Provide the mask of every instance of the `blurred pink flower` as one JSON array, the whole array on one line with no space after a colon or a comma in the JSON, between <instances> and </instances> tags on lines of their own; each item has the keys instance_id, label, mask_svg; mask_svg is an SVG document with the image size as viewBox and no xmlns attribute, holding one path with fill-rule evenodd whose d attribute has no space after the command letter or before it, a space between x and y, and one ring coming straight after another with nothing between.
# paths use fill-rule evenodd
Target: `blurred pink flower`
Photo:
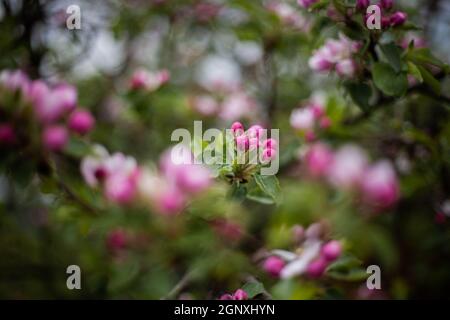
<instances>
[{"instance_id":1,"label":"blurred pink flower","mask_svg":"<svg viewBox=\"0 0 450 320\"><path fill-rule=\"evenodd\" d=\"M50 126L45 128L42 135L42 141L45 148L51 151L60 151L64 148L68 141L68 134L67 129L63 126L57 125L53 125L55 126Z\"/></svg>"},{"instance_id":2,"label":"blurred pink flower","mask_svg":"<svg viewBox=\"0 0 450 320\"><path fill-rule=\"evenodd\" d=\"M364 195L364 199L371 205L383 207L389 207L396 203L399 197L399 187L397 177L394 169L392 165L389 161L384 160L376 163L368 169L365 173L362 184L362 188Z\"/></svg>"},{"instance_id":3,"label":"blurred pink flower","mask_svg":"<svg viewBox=\"0 0 450 320\"><path fill-rule=\"evenodd\" d=\"M280 258L276 256L271 256L264 261L263 268L267 273L274 277L278 277L281 271L284 267L285 266L285 262Z\"/></svg>"},{"instance_id":4,"label":"blurred pink flower","mask_svg":"<svg viewBox=\"0 0 450 320\"><path fill-rule=\"evenodd\" d=\"M340 148L335 154L333 162L329 170L328 177L331 184L337 187L346 189L356 187L361 182L366 170L368 161L366 154L362 149L354 145L347 145Z\"/></svg>"},{"instance_id":5,"label":"blurred pink flower","mask_svg":"<svg viewBox=\"0 0 450 320\"><path fill-rule=\"evenodd\" d=\"M330 148L326 145L321 143L316 143L309 148L305 156L305 163L309 174L315 177L321 177L325 176L328 172L333 162L333 153Z\"/></svg>"},{"instance_id":6,"label":"blurred pink flower","mask_svg":"<svg viewBox=\"0 0 450 320\"><path fill-rule=\"evenodd\" d=\"M70 116L68 121L68 125L71 130L82 135L83 135L91 131L94 126L95 122L94 118L90 112L86 110L75 110Z\"/></svg>"}]
</instances>

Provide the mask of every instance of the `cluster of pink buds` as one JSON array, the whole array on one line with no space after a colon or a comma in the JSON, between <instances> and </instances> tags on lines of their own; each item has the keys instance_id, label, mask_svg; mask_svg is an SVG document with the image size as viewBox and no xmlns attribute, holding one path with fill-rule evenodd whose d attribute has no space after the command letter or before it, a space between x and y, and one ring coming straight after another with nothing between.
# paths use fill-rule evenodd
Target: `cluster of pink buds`
<instances>
[{"instance_id":1,"label":"cluster of pink buds","mask_svg":"<svg viewBox=\"0 0 450 320\"><path fill-rule=\"evenodd\" d=\"M95 120L89 111L81 109L77 109L77 91L73 86L65 84L61 84L51 87L42 80L30 80L26 74L19 70L13 71L5 70L0 75L0 91L5 90L12 94L19 93L21 99L16 102L26 108L30 107L35 118L40 125L39 129L41 132L42 143L45 148L52 151L59 151L63 149L67 143L69 138L69 131L78 134L83 135L91 131L95 124ZM0 144L5 143L15 143L18 139L16 134L21 128L12 123L4 123L0 125ZM9 115L11 119L26 116L30 113L25 112L21 112L21 108L17 106L7 111L13 113L18 112L14 115Z\"/></svg>"},{"instance_id":2,"label":"cluster of pink buds","mask_svg":"<svg viewBox=\"0 0 450 320\"><path fill-rule=\"evenodd\" d=\"M155 91L165 84L170 80L170 75L169 71L165 69L154 72L150 72L144 69L137 69L133 74L129 82L129 87L133 90L144 90L150 92Z\"/></svg>"},{"instance_id":3,"label":"cluster of pink buds","mask_svg":"<svg viewBox=\"0 0 450 320\"><path fill-rule=\"evenodd\" d=\"M144 170L139 179L139 194L142 201L148 203L156 212L166 215L171 215L179 213L193 196L199 194L209 187L212 181L210 171L203 165L194 163L193 154L189 148L180 145L167 150L162 156L160 162L160 168L159 172Z\"/></svg>"},{"instance_id":4,"label":"cluster of pink buds","mask_svg":"<svg viewBox=\"0 0 450 320\"><path fill-rule=\"evenodd\" d=\"M308 147L303 159L306 168L311 177L318 178L323 178L333 186L340 189L353 191L361 195L362 200L367 204L375 208L387 208L392 206L398 201L400 194L398 179L395 171L390 161L386 160L381 160L371 165L369 164L368 157L362 149L354 145L346 145L334 152L325 144L318 142Z\"/></svg>"},{"instance_id":5,"label":"cluster of pink buds","mask_svg":"<svg viewBox=\"0 0 450 320\"><path fill-rule=\"evenodd\" d=\"M204 94L193 97L190 100L190 107L194 110L202 115L210 117L215 116L227 121L236 119L251 118L256 114L259 107L256 100L244 91L240 89L235 89L223 96L216 96L209 94Z\"/></svg>"},{"instance_id":6,"label":"cluster of pink buds","mask_svg":"<svg viewBox=\"0 0 450 320\"><path fill-rule=\"evenodd\" d=\"M267 4L267 9L275 14L279 19L283 25L299 30L306 32L310 29L311 25L311 21L307 19L299 12L294 8L287 3L279 1L272 1Z\"/></svg>"},{"instance_id":7,"label":"cluster of pink buds","mask_svg":"<svg viewBox=\"0 0 450 320\"><path fill-rule=\"evenodd\" d=\"M340 242L336 240L325 241L324 228L320 223L316 223L309 226L306 230L301 226L298 225L293 228L294 238L299 247L297 251L293 252L282 250L273 250L271 254L263 263L263 268L270 276L278 278L290 278L304 274L312 278L317 278L322 276L329 264L339 258L342 253L342 246Z\"/></svg>"},{"instance_id":8,"label":"cluster of pink buds","mask_svg":"<svg viewBox=\"0 0 450 320\"><path fill-rule=\"evenodd\" d=\"M113 202L120 204L125 204L129 203L134 199L136 195L138 179L140 175L140 170L135 159L131 157L123 155L122 153L117 153L110 155L104 147L97 145L93 147L93 153L84 157L81 163L81 172L87 184L91 187L101 187L104 193L106 198Z\"/></svg>"},{"instance_id":9,"label":"cluster of pink buds","mask_svg":"<svg viewBox=\"0 0 450 320\"><path fill-rule=\"evenodd\" d=\"M271 138L265 139L267 138L266 129L259 125L254 125L250 127L246 132L242 123L238 122L234 122L231 127L231 130L235 138L236 146L238 151L242 152L251 151L257 151L262 150L261 159L263 163L267 163L274 159L278 153L278 143L275 139Z\"/></svg>"},{"instance_id":10,"label":"cluster of pink buds","mask_svg":"<svg viewBox=\"0 0 450 320\"><path fill-rule=\"evenodd\" d=\"M325 130L329 128L332 124L331 119L327 116L326 111L325 102L318 98L314 98L304 106L293 110L290 117L290 123L293 128L304 136L307 142L311 142L315 140L317 136L317 132L321 130Z\"/></svg>"},{"instance_id":11,"label":"cluster of pink buds","mask_svg":"<svg viewBox=\"0 0 450 320\"><path fill-rule=\"evenodd\" d=\"M220 300L248 300L248 295L246 291L242 289L238 289L232 294L223 294L220 298Z\"/></svg>"},{"instance_id":12,"label":"cluster of pink buds","mask_svg":"<svg viewBox=\"0 0 450 320\"><path fill-rule=\"evenodd\" d=\"M381 25L384 30L390 27L394 27L402 25L405 23L408 17L407 13L402 11L398 11L390 13L393 9L394 5L394 0L379 0L377 5L380 9L382 13L381 21ZM365 12L368 6L372 4L370 0L357 0L356 9ZM367 20L370 15L365 15L365 21Z\"/></svg>"},{"instance_id":13,"label":"cluster of pink buds","mask_svg":"<svg viewBox=\"0 0 450 320\"><path fill-rule=\"evenodd\" d=\"M329 71L335 70L340 77L350 78L354 77L358 69L358 66L354 58L355 52L356 54L362 45L358 42L353 41L341 34L340 33L339 39L328 39L324 45L313 53L312 57L309 60L309 65L312 70L322 73L331 72Z\"/></svg>"}]
</instances>

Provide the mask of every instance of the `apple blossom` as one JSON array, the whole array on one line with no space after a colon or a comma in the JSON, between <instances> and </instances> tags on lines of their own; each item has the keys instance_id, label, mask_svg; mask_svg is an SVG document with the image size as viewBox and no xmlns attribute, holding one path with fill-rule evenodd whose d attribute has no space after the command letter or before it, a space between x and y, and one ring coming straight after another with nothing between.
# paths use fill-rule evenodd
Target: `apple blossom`
<instances>
[{"instance_id":1,"label":"apple blossom","mask_svg":"<svg viewBox=\"0 0 450 320\"><path fill-rule=\"evenodd\" d=\"M42 135L42 140L44 147L51 151L60 151L64 148L68 141L68 132L64 126L57 125L53 125L45 128Z\"/></svg>"},{"instance_id":2,"label":"apple blossom","mask_svg":"<svg viewBox=\"0 0 450 320\"><path fill-rule=\"evenodd\" d=\"M95 119L94 118L90 112L86 110L75 110L70 116L68 121L68 125L70 129L79 134L83 135L91 131L95 123Z\"/></svg>"}]
</instances>

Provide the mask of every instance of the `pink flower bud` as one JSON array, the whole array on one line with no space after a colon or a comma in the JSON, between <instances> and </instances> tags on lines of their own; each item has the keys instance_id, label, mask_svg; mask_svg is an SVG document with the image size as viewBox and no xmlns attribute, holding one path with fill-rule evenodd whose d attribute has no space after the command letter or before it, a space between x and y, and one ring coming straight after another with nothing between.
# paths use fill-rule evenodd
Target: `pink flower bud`
<instances>
[{"instance_id":1,"label":"pink flower bud","mask_svg":"<svg viewBox=\"0 0 450 320\"><path fill-rule=\"evenodd\" d=\"M356 4L356 8L361 11L365 11L366 9L370 4L370 0L357 0Z\"/></svg>"},{"instance_id":2,"label":"pink flower bud","mask_svg":"<svg viewBox=\"0 0 450 320\"><path fill-rule=\"evenodd\" d=\"M323 106L319 104L315 103L311 105L310 104L309 108L313 113L315 118L318 119L320 119L324 114L324 106Z\"/></svg>"},{"instance_id":3,"label":"pink flower bud","mask_svg":"<svg viewBox=\"0 0 450 320\"><path fill-rule=\"evenodd\" d=\"M305 133L305 140L310 143L315 141L316 139L316 135L314 131L310 130Z\"/></svg>"},{"instance_id":4,"label":"pink flower bud","mask_svg":"<svg viewBox=\"0 0 450 320\"><path fill-rule=\"evenodd\" d=\"M10 145L14 144L16 140L16 136L14 130L14 129L10 124L4 123L5 124L0 124L0 145Z\"/></svg>"},{"instance_id":5,"label":"pink flower bud","mask_svg":"<svg viewBox=\"0 0 450 320\"><path fill-rule=\"evenodd\" d=\"M323 246L321 252L324 258L328 261L333 261L335 260L341 255L342 251L342 246L339 241L333 240L334 241L330 241Z\"/></svg>"},{"instance_id":6,"label":"pink flower bud","mask_svg":"<svg viewBox=\"0 0 450 320\"><path fill-rule=\"evenodd\" d=\"M274 159L275 159L276 155L276 150L271 148L267 148L263 150L262 158L263 162L269 162Z\"/></svg>"},{"instance_id":7,"label":"pink flower bud","mask_svg":"<svg viewBox=\"0 0 450 320\"><path fill-rule=\"evenodd\" d=\"M310 263L307 268L307 274L312 278L318 278L322 276L323 275L328 264L327 260L322 257L319 257L319 258Z\"/></svg>"},{"instance_id":8,"label":"pink flower bud","mask_svg":"<svg viewBox=\"0 0 450 320\"><path fill-rule=\"evenodd\" d=\"M407 19L408 15L404 12L398 11L399 12L395 12L390 18L390 22L391 26L399 26L405 23Z\"/></svg>"},{"instance_id":9,"label":"pink flower bud","mask_svg":"<svg viewBox=\"0 0 450 320\"><path fill-rule=\"evenodd\" d=\"M264 270L269 274L274 277L278 277L281 271L284 267L285 266L285 262L280 258L275 256L270 256L272 257L267 258L264 263L263 266Z\"/></svg>"},{"instance_id":10,"label":"pink flower bud","mask_svg":"<svg viewBox=\"0 0 450 320\"><path fill-rule=\"evenodd\" d=\"M87 133L92 130L93 126L94 126L95 120L91 113L85 110L75 110L70 116L68 121L68 125L70 129L82 135L86 134Z\"/></svg>"},{"instance_id":11,"label":"pink flower bud","mask_svg":"<svg viewBox=\"0 0 450 320\"><path fill-rule=\"evenodd\" d=\"M320 119L319 124L322 129L328 129L332 124L331 119L325 116Z\"/></svg>"},{"instance_id":12,"label":"pink flower bud","mask_svg":"<svg viewBox=\"0 0 450 320\"><path fill-rule=\"evenodd\" d=\"M224 294L218 299L221 300L234 300L232 295L230 294Z\"/></svg>"},{"instance_id":13,"label":"pink flower bud","mask_svg":"<svg viewBox=\"0 0 450 320\"><path fill-rule=\"evenodd\" d=\"M250 138L249 141L249 150L254 150L258 148L259 148L260 144L260 142L258 138L254 137L255 138Z\"/></svg>"},{"instance_id":14,"label":"pink flower bud","mask_svg":"<svg viewBox=\"0 0 450 320\"><path fill-rule=\"evenodd\" d=\"M130 88L134 90L146 88L150 80L150 75L146 70L142 69L137 69L133 74L130 80Z\"/></svg>"},{"instance_id":15,"label":"pink flower bud","mask_svg":"<svg viewBox=\"0 0 450 320\"><path fill-rule=\"evenodd\" d=\"M236 139L236 143L238 150L243 151L245 151L249 149L249 140L248 136L244 134L245 135L237 136Z\"/></svg>"},{"instance_id":16,"label":"pink flower bud","mask_svg":"<svg viewBox=\"0 0 450 320\"><path fill-rule=\"evenodd\" d=\"M318 239L322 236L323 232L323 228L321 224L319 223L313 223L307 228L305 234L306 238L311 239Z\"/></svg>"},{"instance_id":17,"label":"pink flower bud","mask_svg":"<svg viewBox=\"0 0 450 320\"><path fill-rule=\"evenodd\" d=\"M170 80L170 72L168 70L164 69L161 69L157 74L158 81L160 85L162 85L166 83Z\"/></svg>"},{"instance_id":18,"label":"pink flower bud","mask_svg":"<svg viewBox=\"0 0 450 320\"><path fill-rule=\"evenodd\" d=\"M264 147L267 148L276 149L278 145L277 141L275 139L271 138L266 140L265 140L263 144Z\"/></svg>"},{"instance_id":19,"label":"pink flower bud","mask_svg":"<svg viewBox=\"0 0 450 320\"><path fill-rule=\"evenodd\" d=\"M239 122L234 122L231 126L231 130L232 132L235 136L239 136L243 134L244 132L244 126Z\"/></svg>"},{"instance_id":20,"label":"pink flower bud","mask_svg":"<svg viewBox=\"0 0 450 320\"><path fill-rule=\"evenodd\" d=\"M399 188L397 178L393 167L389 161L380 161L367 170L364 176L362 187L365 201L370 205L379 206L384 208L389 207L396 203L399 197Z\"/></svg>"},{"instance_id":21,"label":"pink flower bud","mask_svg":"<svg viewBox=\"0 0 450 320\"><path fill-rule=\"evenodd\" d=\"M379 5L382 9L389 10L393 7L394 3L394 1L392 0L380 0L379 3Z\"/></svg>"},{"instance_id":22,"label":"pink flower bud","mask_svg":"<svg viewBox=\"0 0 450 320\"><path fill-rule=\"evenodd\" d=\"M125 248L128 242L127 235L125 231L121 229L117 229L110 231L107 236L106 243L108 249L113 252L116 252Z\"/></svg>"},{"instance_id":23,"label":"pink flower bud","mask_svg":"<svg viewBox=\"0 0 450 320\"><path fill-rule=\"evenodd\" d=\"M263 136L264 132L264 128L259 125L254 125L250 127L247 132L247 135L251 138L255 137L259 139Z\"/></svg>"},{"instance_id":24,"label":"pink flower bud","mask_svg":"<svg viewBox=\"0 0 450 320\"><path fill-rule=\"evenodd\" d=\"M391 24L390 18L389 17L383 16L381 19L381 27L384 29L388 29Z\"/></svg>"},{"instance_id":25,"label":"pink flower bud","mask_svg":"<svg viewBox=\"0 0 450 320\"><path fill-rule=\"evenodd\" d=\"M326 175L331 166L333 162L333 154L331 150L325 145L321 143L317 143L311 146L306 154L305 158L305 162L308 171L311 176L316 177L321 177Z\"/></svg>"},{"instance_id":26,"label":"pink flower bud","mask_svg":"<svg viewBox=\"0 0 450 320\"><path fill-rule=\"evenodd\" d=\"M45 127L42 137L43 144L48 150L55 151L61 151L64 147L68 141L68 133L65 127L58 125L53 126Z\"/></svg>"},{"instance_id":27,"label":"pink flower bud","mask_svg":"<svg viewBox=\"0 0 450 320\"><path fill-rule=\"evenodd\" d=\"M245 290L239 289L233 294L233 300L248 300L248 294L244 291Z\"/></svg>"}]
</instances>

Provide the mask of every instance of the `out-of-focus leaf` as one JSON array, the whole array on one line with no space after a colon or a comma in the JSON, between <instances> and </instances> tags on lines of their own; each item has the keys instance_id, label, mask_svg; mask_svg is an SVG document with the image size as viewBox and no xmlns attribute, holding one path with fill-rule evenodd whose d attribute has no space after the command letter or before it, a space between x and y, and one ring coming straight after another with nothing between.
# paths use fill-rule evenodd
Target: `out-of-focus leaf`
<instances>
[{"instance_id":1,"label":"out-of-focus leaf","mask_svg":"<svg viewBox=\"0 0 450 320\"><path fill-rule=\"evenodd\" d=\"M404 95L406 91L408 86L407 77L405 73L397 73L389 64L385 63L376 63L373 67L372 73L374 82L378 89L379 89L384 93L389 96L400 96Z\"/></svg>"}]
</instances>

